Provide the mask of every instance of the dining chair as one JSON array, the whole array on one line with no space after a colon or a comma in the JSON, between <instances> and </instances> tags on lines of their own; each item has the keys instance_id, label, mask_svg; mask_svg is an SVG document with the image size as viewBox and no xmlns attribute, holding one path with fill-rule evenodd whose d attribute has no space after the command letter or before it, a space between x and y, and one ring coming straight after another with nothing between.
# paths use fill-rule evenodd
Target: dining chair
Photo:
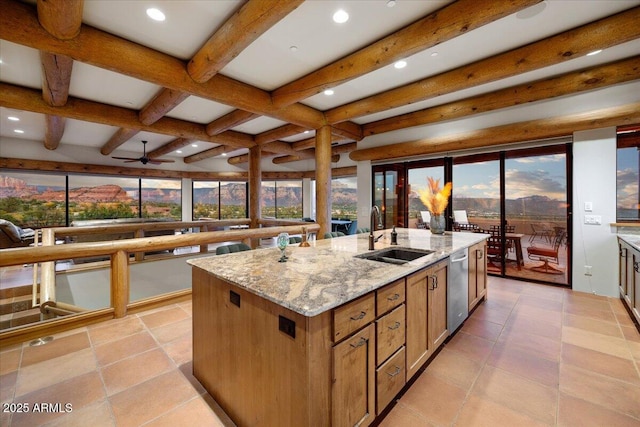
<instances>
[{"instance_id":1,"label":"dining chair","mask_svg":"<svg viewBox=\"0 0 640 427\"><path fill-rule=\"evenodd\" d=\"M564 274L564 270L551 265L551 263L559 266L559 249L565 237L566 231L562 231L556 235L554 239L553 246L549 247L544 246L531 246L527 248L528 256L529 259L543 262L543 264L532 267L529 269L539 272L549 274Z\"/></svg>"}]
</instances>

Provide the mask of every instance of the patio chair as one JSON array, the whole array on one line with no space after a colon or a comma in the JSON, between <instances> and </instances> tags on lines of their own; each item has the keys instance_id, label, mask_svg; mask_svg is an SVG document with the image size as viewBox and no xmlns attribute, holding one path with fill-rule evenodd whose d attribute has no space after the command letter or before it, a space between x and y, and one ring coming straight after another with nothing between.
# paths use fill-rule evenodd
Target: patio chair
<instances>
[{"instance_id":1,"label":"patio chair","mask_svg":"<svg viewBox=\"0 0 640 427\"><path fill-rule=\"evenodd\" d=\"M233 243L235 244L230 244L222 246L217 247L216 250L216 255L232 253L244 251L251 250L251 247L243 243Z\"/></svg>"},{"instance_id":2,"label":"patio chair","mask_svg":"<svg viewBox=\"0 0 640 427\"><path fill-rule=\"evenodd\" d=\"M0 249L12 248L29 246L30 244L34 243L35 231L30 228L22 228L17 226L8 220L0 219Z\"/></svg>"},{"instance_id":3,"label":"patio chair","mask_svg":"<svg viewBox=\"0 0 640 427\"><path fill-rule=\"evenodd\" d=\"M543 262L543 264L536 266L530 268L531 270L548 274L564 274L564 270L553 266L549 263L555 264L559 266L559 249L565 237L566 232L562 231L555 236L554 242L552 247L531 246L527 248L528 256L529 259Z\"/></svg>"},{"instance_id":4,"label":"patio chair","mask_svg":"<svg viewBox=\"0 0 640 427\"><path fill-rule=\"evenodd\" d=\"M553 231L545 226L537 225L532 223L530 225L532 230L532 234L529 238L529 242L532 243L534 242L536 238L541 238L548 242L552 242Z\"/></svg>"},{"instance_id":5,"label":"patio chair","mask_svg":"<svg viewBox=\"0 0 640 427\"><path fill-rule=\"evenodd\" d=\"M430 212L428 211L420 211L420 215L418 218L417 228L422 229L427 229L429 228L430 218Z\"/></svg>"}]
</instances>

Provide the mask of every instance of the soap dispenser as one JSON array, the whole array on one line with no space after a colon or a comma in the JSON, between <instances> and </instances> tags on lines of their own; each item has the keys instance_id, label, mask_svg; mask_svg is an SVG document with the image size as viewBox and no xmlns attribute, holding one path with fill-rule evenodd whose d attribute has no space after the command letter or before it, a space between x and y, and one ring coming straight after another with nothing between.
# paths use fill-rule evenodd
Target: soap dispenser
<instances>
[{"instance_id":1,"label":"soap dispenser","mask_svg":"<svg viewBox=\"0 0 640 427\"><path fill-rule=\"evenodd\" d=\"M391 245L397 245L397 234L395 226L394 224L391 234Z\"/></svg>"}]
</instances>

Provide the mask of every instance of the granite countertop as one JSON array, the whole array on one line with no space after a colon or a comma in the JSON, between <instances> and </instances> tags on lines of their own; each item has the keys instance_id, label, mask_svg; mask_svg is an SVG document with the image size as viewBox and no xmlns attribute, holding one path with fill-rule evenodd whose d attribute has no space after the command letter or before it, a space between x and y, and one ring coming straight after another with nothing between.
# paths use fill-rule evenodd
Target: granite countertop
<instances>
[{"instance_id":1,"label":"granite countertop","mask_svg":"<svg viewBox=\"0 0 640 427\"><path fill-rule=\"evenodd\" d=\"M620 238L633 247L637 250L640 251L640 235L630 234L618 234L619 239Z\"/></svg>"},{"instance_id":2,"label":"granite countertop","mask_svg":"<svg viewBox=\"0 0 640 427\"><path fill-rule=\"evenodd\" d=\"M453 252L480 242L489 236L485 234L458 232L448 232L443 235L432 235L429 230L411 229L398 229L398 247L406 247L432 250L436 252L401 265L392 264L353 257L368 252L368 233L351 235L337 238L312 241L310 247L289 246L286 251L288 262L279 263L280 252L276 247L187 260L190 264L273 302L305 316L311 317L338 306L447 257ZM383 237L375 245L376 251L390 246L390 230L380 230L375 232L376 237L383 233Z\"/></svg>"}]
</instances>

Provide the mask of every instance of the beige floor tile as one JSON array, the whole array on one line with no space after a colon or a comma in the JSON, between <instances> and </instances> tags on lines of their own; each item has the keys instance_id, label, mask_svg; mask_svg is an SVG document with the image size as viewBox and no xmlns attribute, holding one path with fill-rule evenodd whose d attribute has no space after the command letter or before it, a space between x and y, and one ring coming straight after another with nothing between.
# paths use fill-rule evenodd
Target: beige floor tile
<instances>
[{"instance_id":1,"label":"beige floor tile","mask_svg":"<svg viewBox=\"0 0 640 427\"><path fill-rule=\"evenodd\" d=\"M94 347L97 361L100 366L105 366L118 361L154 348L159 346L148 331L143 331L126 337L103 344Z\"/></svg>"},{"instance_id":2,"label":"beige floor tile","mask_svg":"<svg viewBox=\"0 0 640 427\"><path fill-rule=\"evenodd\" d=\"M473 316L475 318L480 319L503 325L505 324L508 318L511 313L511 309L497 308L490 308L484 305L481 305L474 311Z\"/></svg>"},{"instance_id":3,"label":"beige floor tile","mask_svg":"<svg viewBox=\"0 0 640 427\"><path fill-rule=\"evenodd\" d=\"M634 326L628 326L620 325L620 328L625 339L628 341L640 342L640 333L636 327Z\"/></svg>"},{"instance_id":4,"label":"beige floor tile","mask_svg":"<svg viewBox=\"0 0 640 427\"><path fill-rule=\"evenodd\" d=\"M640 343L639 343L632 341L627 341L627 344L631 352L632 356L636 361L636 362L640 362Z\"/></svg>"},{"instance_id":5,"label":"beige floor tile","mask_svg":"<svg viewBox=\"0 0 640 427\"><path fill-rule=\"evenodd\" d=\"M525 316L541 319L549 323L553 323L560 324L562 320L562 310L541 308L536 306L527 305L523 305L519 303L514 307L513 315L518 315L527 315Z\"/></svg>"},{"instance_id":6,"label":"beige floor tile","mask_svg":"<svg viewBox=\"0 0 640 427\"><path fill-rule=\"evenodd\" d=\"M550 387L558 388L559 378L559 362L535 356L529 353L503 347L496 347L492 352L487 361L488 365L492 366Z\"/></svg>"},{"instance_id":7,"label":"beige floor tile","mask_svg":"<svg viewBox=\"0 0 640 427\"><path fill-rule=\"evenodd\" d=\"M112 364L102 369L102 374L107 393L109 396L113 395L133 386L148 380L175 368L175 366L167 355L160 349L155 349L139 354Z\"/></svg>"},{"instance_id":8,"label":"beige floor tile","mask_svg":"<svg viewBox=\"0 0 640 427\"><path fill-rule=\"evenodd\" d=\"M401 403L396 404L379 425L382 427L435 427L435 424L431 423L413 410L404 405Z\"/></svg>"},{"instance_id":9,"label":"beige floor tile","mask_svg":"<svg viewBox=\"0 0 640 427\"><path fill-rule=\"evenodd\" d=\"M506 328L501 335L497 342L495 347L499 349L507 347L511 349L520 351L527 354L548 359L554 361L559 361L561 344L560 339L553 338L529 333L519 330Z\"/></svg>"},{"instance_id":10,"label":"beige floor tile","mask_svg":"<svg viewBox=\"0 0 640 427\"><path fill-rule=\"evenodd\" d=\"M493 347L494 343L491 341L459 331L450 341L445 344L445 348L449 350L455 351L466 357L479 362L484 362L489 355Z\"/></svg>"},{"instance_id":11,"label":"beige floor tile","mask_svg":"<svg viewBox=\"0 0 640 427\"><path fill-rule=\"evenodd\" d=\"M22 350L21 348L9 350L0 354L0 375L4 375L11 372L17 371L19 367Z\"/></svg>"},{"instance_id":12,"label":"beige floor tile","mask_svg":"<svg viewBox=\"0 0 640 427\"><path fill-rule=\"evenodd\" d=\"M112 414L110 405L107 399L81 409L72 412L59 418L51 423L47 423L44 427L85 427L89 426L94 427L115 427L116 425Z\"/></svg>"},{"instance_id":13,"label":"beige floor tile","mask_svg":"<svg viewBox=\"0 0 640 427\"><path fill-rule=\"evenodd\" d=\"M566 364L562 363L560 369L560 391L568 395L597 404L597 405L640 419L640 387L636 386Z\"/></svg>"},{"instance_id":14,"label":"beige floor tile","mask_svg":"<svg viewBox=\"0 0 640 427\"><path fill-rule=\"evenodd\" d=\"M35 391L89 372L95 371L97 366L93 351L89 348L35 364L20 369L19 372L16 387L16 397Z\"/></svg>"},{"instance_id":15,"label":"beige floor tile","mask_svg":"<svg viewBox=\"0 0 640 427\"><path fill-rule=\"evenodd\" d=\"M185 318L185 319L172 323L152 329L151 333L161 345L182 337L186 336L191 337L192 331L192 318Z\"/></svg>"},{"instance_id":16,"label":"beige floor tile","mask_svg":"<svg viewBox=\"0 0 640 427\"><path fill-rule=\"evenodd\" d=\"M204 394L204 397L211 397L207 393L205 389L198 380L194 377L193 372L193 362L189 360L189 362L179 366L180 371L184 377L191 385L195 389L198 394ZM214 402L216 406L218 404Z\"/></svg>"},{"instance_id":17,"label":"beige floor tile","mask_svg":"<svg viewBox=\"0 0 640 427\"><path fill-rule=\"evenodd\" d=\"M422 417L438 425L450 425L454 420L464 401L466 395L466 391L459 387L453 385L425 371L420 376L406 393L401 397L400 402L404 405L413 410Z\"/></svg>"},{"instance_id":18,"label":"beige floor tile","mask_svg":"<svg viewBox=\"0 0 640 427\"><path fill-rule=\"evenodd\" d=\"M631 359L632 355L626 341L622 339L583 330L571 327L563 327L563 335L562 339L563 343L571 344L619 357Z\"/></svg>"},{"instance_id":19,"label":"beige floor tile","mask_svg":"<svg viewBox=\"0 0 640 427\"><path fill-rule=\"evenodd\" d=\"M167 309L158 311L154 313L146 315L140 315L140 318L149 329L153 329L165 325L174 323L184 319L190 318L186 311L181 308L177 306L173 306Z\"/></svg>"},{"instance_id":20,"label":"beige floor tile","mask_svg":"<svg viewBox=\"0 0 640 427\"><path fill-rule=\"evenodd\" d=\"M192 347L192 338L190 334L189 334L164 345L163 348L167 355L172 359L175 364L179 366L192 360L193 356Z\"/></svg>"},{"instance_id":21,"label":"beige floor tile","mask_svg":"<svg viewBox=\"0 0 640 427\"><path fill-rule=\"evenodd\" d=\"M631 317L627 312L627 314L621 313L616 313L615 316L616 320L620 325L630 327L635 327L635 325Z\"/></svg>"},{"instance_id":22,"label":"beige floor tile","mask_svg":"<svg viewBox=\"0 0 640 427\"><path fill-rule=\"evenodd\" d=\"M428 365L427 370L430 374L438 377L465 390L469 390L471 386L479 374L482 367L481 363L463 356L461 353L444 348L432 362Z\"/></svg>"},{"instance_id":23,"label":"beige floor tile","mask_svg":"<svg viewBox=\"0 0 640 427\"><path fill-rule=\"evenodd\" d=\"M562 311L563 307L563 297L553 298L545 297L546 294L541 296L540 294L529 295L524 292L519 298L517 304L519 306L535 307L536 308L554 311Z\"/></svg>"},{"instance_id":24,"label":"beige floor tile","mask_svg":"<svg viewBox=\"0 0 640 427\"><path fill-rule=\"evenodd\" d=\"M18 372L18 371L16 370L0 376L0 403L9 402L14 402L14 397L15 388Z\"/></svg>"},{"instance_id":25,"label":"beige floor tile","mask_svg":"<svg viewBox=\"0 0 640 427\"><path fill-rule=\"evenodd\" d=\"M112 341L141 332L146 328L139 318L135 316L128 316L124 318L112 320L89 327L88 330L92 345L97 345Z\"/></svg>"},{"instance_id":26,"label":"beige floor tile","mask_svg":"<svg viewBox=\"0 0 640 427\"><path fill-rule=\"evenodd\" d=\"M455 426L464 427L488 427L507 426L530 427L542 427L550 425L536 420L524 414L512 410L504 406L484 398L472 395L468 399L455 423Z\"/></svg>"},{"instance_id":27,"label":"beige floor tile","mask_svg":"<svg viewBox=\"0 0 640 427\"><path fill-rule=\"evenodd\" d=\"M524 414L542 423L551 424L555 423L557 407L557 388L552 388L493 367L485 366L472 390L472 395L490 400L519 413Z\"/></svg>"},{"instance_id":28,"label":"beige floor tile","mask_svg":"<svg viewBox=\"0 0 640 427\"><path fill-rule=\"evenodd\" d=\"M632 360L618 357L581 347L564 343L562 350L562 363L569 364L579 368L610 377L636 385L640 386L640 376Z\"/></svg>"},{"instance_id":29,"label":"beige floor tile","mask_svg":"<svg viewBox=\"0 0 640 427\"><path fill-rule=\"evenodd\" d=\"M562 287L546 285L538 284L527 283L523 286L521 294L524 296L527 295L531 295L547 299L551 299L561 301L564 299L566 293L566 289Z\"/></svg>"},{"instance_id":30,"label":"beige floor tile","mask_svg":"<svg viewBox=\"0 0 640 427\"><path fill-rule=\"evenodd\" d=\"M562 329L560 323L553 323L539 317L520 312L515 312L509 319L505 326L505 333L526 333L559 340L562 334Z\"/></svg>"},{"instance_id":31,"label":"beige floor tile","mask_svg":"<svg viewBox=\"0 0 640 427\"><path fill-rule=\"evenodd\" d=\"M192 426L223 427L226 426L211 409L207 405L201 398L195 398L161 416L145 425L145 427L159 427Z\"/></svg>"},{"instance_id":32,"label":"beige floor tile","mask_svg":"<svg viewBox=\"0 0 640 427\"><path fill-rule=\"evenodd\" d=\"M55 358L84 349L89 348L90 344L88 336L86 332L82 332L76 334L68 335L64 337L55 339L45 345L35 346L25 346L23 352L21 366L24 367L47 360Z\"/></svg>"},{"instance_id":33,"label":"beige floor tile","mask_svg":"<svg viewBox=\"0 0 640 427\"><path fill-rule=\"evenodd\" d=\"M14 414L11 426L13 427L26 426L31 427L50 422L100 401L104 401L106 398L100 377L97 372L90 372L50 386L38 389L31 393L21 396L17 401L30 404L31 412ZM60 412L36 412L34 405L37 403L60 404L59 408Z\"/></svg>"},{"instance_id":34,"label":"beige floor tile","mask_svg":"<svg viewBox=\"0 0 640 427\"><path fill-rule=\"evenodd\" d=\"M618 323L614 314L608 305L606 309L600 310L601 309L592 308L586 305L582 304L573 304L569 305L565 302L564 314L574 314L572 315L587 317L606 322L613 323Z\"/></svg>"},{"instance_id":35,"label":"beige floor tile","mask_svg":"<svg viewBox=\"0 0 640 427\"><path fill-rule=\"evenodd\" d=\"M498 337L502 331L503 325L481 319L473 318L469 318L464 324L461 330L468 334L473 335L492 341L496 341Z\"/></svg>"},{"instance_id":36,"label":"beige floor tile","mask_svg":"<svg viewBox=\"0 0 640 427\"><path fill-rule=\"evenodd\" d=\"M558 423L558 427L572 427L576 426L585 427L600 427L604 426L627 427L636 427L640 424L640 420L615 412L598 405L560 393Z\"/></svg>"},{"instance_id":37,"label":"beige floor tile","mask_svg":"<svg viewBox=\"0 0 640 427\"><path fill-rule=\"evenodd\" d=\"M563 321L563 326L571 327L619 338L623 337L622 333L618 324L614 323L604 322L600 320L588 317L580 316L565 313Z\"/></svg>"},{"instance_id":38,"label":"beige floor tile","mask_svg":"<svg viewBox=\"0 0 640 427\"><path fill-rule=\"evenodd\" d=\"M197 396L196 391L178 370L173 370L115 395L110 398L112 408L118 427L139 426L168 412Z\"/></svg>"}]
</instances>

